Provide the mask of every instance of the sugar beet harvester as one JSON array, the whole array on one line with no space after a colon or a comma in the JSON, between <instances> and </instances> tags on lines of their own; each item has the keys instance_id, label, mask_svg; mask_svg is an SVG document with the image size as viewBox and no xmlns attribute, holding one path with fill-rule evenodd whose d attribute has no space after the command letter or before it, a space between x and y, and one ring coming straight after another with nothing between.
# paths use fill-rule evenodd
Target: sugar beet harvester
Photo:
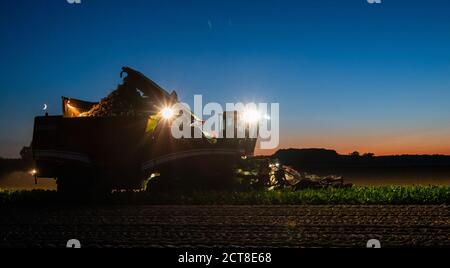
<instances>
[{"instance_id":1,"label":"sugar beet harvester","mask_svg":"<svg viewBox=\"0 0 450 268\"><path fill-rule=\"evenodd\" d=\"M32 147L38 178L56 178L58 192L69 193L97 193L106 192L116 189L142 189L150 177L159 174L159 180L177 180L182 184L193 178L206 184L218 185L232 173L234 164L243 156L252 155L256 144L256 138L213 139L205 135L200 139L187 138L177 139L172 137L170 129L170 120L164 120L163 116L172 116L165 106L169 107L178 101L176 93L170 94L142 74L130 68L124 67L121 75L126 74L122 84L107 97L96 103L67 98L63 97L63 116L39 116L35 118ZM238 112L224 113L224 119L228 120L230 113L235 118ZM193 123L191 131L198 131ZM193 114L190 120L197 120Z\"/></svg>"}]
</instances>

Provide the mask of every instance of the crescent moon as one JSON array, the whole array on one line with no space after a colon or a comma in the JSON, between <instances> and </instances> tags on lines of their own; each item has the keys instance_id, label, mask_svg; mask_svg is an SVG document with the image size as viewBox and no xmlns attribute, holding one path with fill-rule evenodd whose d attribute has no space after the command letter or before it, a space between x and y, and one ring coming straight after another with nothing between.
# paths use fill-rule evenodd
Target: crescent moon
<instances>
[{"instance_id":1,"label":"crescent moon","mask_svg":"<svg viewBox=\"0 0 450 268\"><path fill-rule=\"evenodd\" d=\"M45 110L43 111L47 110L48 107L47 104L44 104L43 110Z\"/></svg>"}]
</instances>

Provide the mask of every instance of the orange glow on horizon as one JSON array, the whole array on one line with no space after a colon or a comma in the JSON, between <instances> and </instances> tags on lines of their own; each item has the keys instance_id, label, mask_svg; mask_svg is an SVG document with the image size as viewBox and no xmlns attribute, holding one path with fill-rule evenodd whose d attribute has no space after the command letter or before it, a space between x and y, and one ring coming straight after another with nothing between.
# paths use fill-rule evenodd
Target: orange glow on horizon
<instances>
[{"instance_id":1,"label":"orange glow on horizon","mask_svg":"<svg viewBox=\"0 0 450 268\"><path fill-rule=\"evenodd\" d=\"M438 154L443 155L450 155L450 131L445 130L443 131L427 131L401 135L381 135L369 134L339 135L319 135L291 136L281 137L280 145L277 149L271 150L260 150L256 146L255 155L270 155L281 149L287 149L292 148L296 149L309 148L321 148L333 150L340 154L345 155L357 151L361 154L368 153L373 153L378 156L393 155L401 155L405 154L414 155L434 155Z\"/></svg>"},{"instance_id":2,"label":"orange glow on horizon","mask_svg":"<svg viewBox=\"0 0 450 268\"><path fill-rule=\"evenodd\" d=\"M377 156L403 155L450 155L450 149L444 150L434 150L419 148L416 149L412 147L406 148L385 148L383 151L380 147L377 151L370 148L359 147L352 150L345 149L341 150L338 148L319 146L305 146L297 145L299 146L294 146L280 147L276 149L270 150L263 150L256 148L255 151L255 155L257 156L261 155L262 156L272 155L279 150L284 149L297 149L316 148L334 150L339 154L343 155L347 155L352 153L356 151L361 154L368 153L373 153Z\"/></svg>"}]
</instances>

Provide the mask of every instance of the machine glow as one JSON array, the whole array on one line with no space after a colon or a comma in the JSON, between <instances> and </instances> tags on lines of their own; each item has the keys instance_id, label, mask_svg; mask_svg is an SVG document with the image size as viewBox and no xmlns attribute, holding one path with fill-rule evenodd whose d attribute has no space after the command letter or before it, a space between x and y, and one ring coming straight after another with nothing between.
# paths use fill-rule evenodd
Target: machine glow
<instances>
[{"instance_id":1,"label":"machine glow","mask_svg":"<svg viewBox=\"0 0 450 268\"><path fill-rule=\"evenodd\" d=\"M247 123L254 123L258 122L261 118L261 115L257 110L253 109L248 109L250 110L246 110L243 114L243 120Z\"/></svg>"},{"instance_id":2,"label":"machine glow","mask_svg":"<svg viewBox=\"0 0 450 268\"><path fill-rule=\"evenodd\" d=\"M173 109L169 107L166 107L162 109L161 112L162 117L167 120L171 119L174 115L174 113Z\"/></svg>"}]
</instances>

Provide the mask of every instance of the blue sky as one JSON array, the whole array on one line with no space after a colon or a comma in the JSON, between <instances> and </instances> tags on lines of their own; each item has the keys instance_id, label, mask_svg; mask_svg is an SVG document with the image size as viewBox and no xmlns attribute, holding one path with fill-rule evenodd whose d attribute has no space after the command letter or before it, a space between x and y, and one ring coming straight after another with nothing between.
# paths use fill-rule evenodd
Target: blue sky
<instances>
[{"instance_id":1,"label":"blue sky","mask_svg":"<svg viewBox=\"0 0 450 268\"><path fill-rule=\"evenodd\" d=\"M96 101L108 94L120 82L119 73L122 65L136 68L170 91L175 89L183 101L192 102L194 94L203 94L205 101L226 102L248 101L279 102L281 111L281 147L327 147L346 153L354 150L371 151L379 154L402 153L450 153L450 0L384 0L382 4L369 4L364 0L256 1L168 1L82 0L81 5L70 5L64 0L0 0L0 156L16 157L21 147L31 141L33 117L42 113L43 103L49 104L51 114L60 114L60 96L67 96Z\"/></svg>"}]
</instances>

